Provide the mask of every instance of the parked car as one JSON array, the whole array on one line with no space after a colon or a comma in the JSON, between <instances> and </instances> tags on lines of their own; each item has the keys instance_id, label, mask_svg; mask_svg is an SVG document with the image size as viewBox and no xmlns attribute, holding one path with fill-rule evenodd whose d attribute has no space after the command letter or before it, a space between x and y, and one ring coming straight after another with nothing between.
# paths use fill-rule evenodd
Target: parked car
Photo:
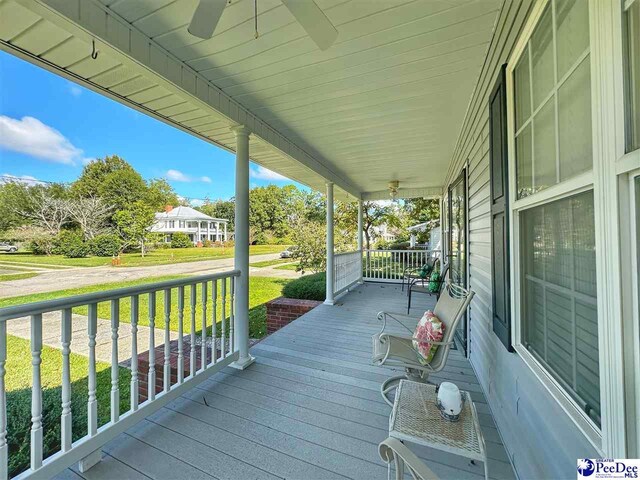
<instances>
[{"instance_id":1,"label":"parked car","mask_svg":"<svg viewBox=\"0 0 640 480\"><path fill-rule=\"evenodd\" d=\"M0 242L0 252L12 252L10 253L17 252L18 248L17 246L10 243L4 242Z\"/></svg>"},{"instance_id":2,"label":"parked car","mask_svg":"<svg viewBox=\"0 0 640 480\"><path fill-rule=\"evenodd\" d=\"M292 257L292 253L288 250L286 250L280 253L280 258L286 259L284 258L290 258Z\"/></svg>"}]
</instances>

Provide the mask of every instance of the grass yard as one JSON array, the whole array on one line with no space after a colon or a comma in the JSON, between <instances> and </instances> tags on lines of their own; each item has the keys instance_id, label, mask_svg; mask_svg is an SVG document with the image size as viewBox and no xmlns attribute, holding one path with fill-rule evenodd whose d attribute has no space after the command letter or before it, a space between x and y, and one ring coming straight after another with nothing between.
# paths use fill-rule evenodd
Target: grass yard
<instances>
[{"instance_id":1,"label":"grass yard","mask_svg":"<svg viewBox=\"0 0 640 480\"><path fill-rule=\"evenodd\" d=\"M31 355L29 341L8 335L7 340L6 386L7 394L7 420L9 455L9 478L28 468L30 459L31 397ZM43 419L44 453L46 457L58 451L61 443L60 428L61 404L62 355L59 350L44 346L42 353L41 375L43 391ZM72 430L74 441L87 434L88 366L88 359L80 355L70 354L72 390L71 392ZM111 367L107 363L97 362L97 382L98 426L103 425L110 420ZM120 395L120 410L122 414L130 408L130 370L120 367L119 383Z\"/></svg>"},{"instance_id":2,"label":"grass yard","mask_svg":"<svg viewBox=\"0 0 640 480\"><path fill-rule=\"evenodd\" d=\"M293 260L289 258L287 259L279 258L277 259L269 260L251 263L250 262L250 266L260 268L289 263L293 262L291 261Z\"/></svg>"},{"instance_id":3,"label":"grass yard","mask_svg":"<svg viewBox=\"0 0 640 480\"><path fill-rule=\"evenodd\" d=\"M296 271L297 267L298 267L298 263L288 263L286 264L277 266L275 269L286 270Z\"/></svg>"},{"instance_id":4,"label":"grass yard","mask_svg":"<svg viewBox=\"0 0 640 480\"><path fill-rule=\"evenodd\" d=\"M22 273L17 273L1 274L0 277L0 282L5 282L15 280L26 279L34 277L38 275L38 273L34 272L26 272Z\"/></svg>"},{"instance_id":5,"label":"grass yard","mask_svg":"<svg viewBox=\"0 0 640 480\"><path fill-rule=\"evenodd\" d=\"M266 334L266 312L265 303L281 295L282 289L288 280L284 279L261 277L250 277L249 285L250 295L249 301L250 311L250 338L260 338ZM146 284L186 277L182 275L176 275L141 279L133 281L107 283L72 289L0 299L0 308L32 302L41 301L82 294ZM170 302L171 306L170 330L178 331L178 290L173 288ZM139 301L139 325L149 325L149 300L148 295L143 295ZM184 334L191 333L190 320L191 316L190 297L191 287L185 287ZM157 326L164 326L164 307L165 299L163 293L157 293L156 298L156 307L155 322ZM120 300L120 323L130 323L131 309L131 301L129 297ZM197 287L196 329L201 332L202 324L202 289ZM210 331L212 321L211 314L213 309L212 290L211 282L208 283L207 294L208 330ZM218 281L216 318L220 323L222 318L222 299L221 295L222 281ZM98 305L98 318L110 319L110 302L103 302ZM228 320L230 302L228 282L225 306L225 316ZM87 307L79 307L72 310L77 314L87 315ZM218 330L222 326L219 322Z\"/></svg>"},{"instance_id":6,"label":"grass yard","mask_svg":"<svg viewBox=\"0 0 640 480\"><path fill-rule=\"evenodd\" d=\"M222 248L224 247L202 248L193 247L181 249L156 249L142 257L140 253L126 253L121 256L121 266L125 267L132 266L144 266L169 264L227 258L232 258L234 254L233 247ZM84 267L107 266L111 265L111 257L67 258L61 255L53 255L49 256L37 255L25 252L0 254L0 263L11 264L29 264L47 266L67 266ZM281 245L251 245L250 250L250 255L277 253L287 248Z\"/></svg>"}]
</instances>

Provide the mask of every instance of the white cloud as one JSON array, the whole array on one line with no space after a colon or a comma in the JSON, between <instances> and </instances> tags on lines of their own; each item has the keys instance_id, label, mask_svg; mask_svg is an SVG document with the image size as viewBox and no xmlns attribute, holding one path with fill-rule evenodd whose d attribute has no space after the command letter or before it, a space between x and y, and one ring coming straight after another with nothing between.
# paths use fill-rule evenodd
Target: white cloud
<instances>
[{"instance_id":1,"label":"white cloud","mask_svg":"<svg viewBox=\"0 0 640 480\"><path fill-rule=\"evenodd\" d=\"M165 176L169 180L180 182L198 182L210 183L212 182L211 178L206 176L198 177L188 175L178 170L171 169L166 172Z\"/></svg>"},{"instance_id":2,"label":"white cloud","mask_svg":"<svg viewBox=\"0 0 640 480\"><path fill-rule=\"evenodd\" d=\"M81 95L82 94L82 90L79 86L69 82L68 89L69 92L72 96L77 97Z\"/></svg>"},{"instance_id":3,"label":"white cloud","mask_svg":"<svg viewBox=\"0 0 640 480\"><path fill-rule=\"evenodd\" d=\"M37 185L41 185L45 184L45 183L32 176L26 175L14 175L5 173L0 175L0 184L15 182L18 183L22 183L30 186Z\"/></svg>"},{"instance_id":4,"label":"white cloud","mask_svg":"<svg viewBox=\"0 0 640 480\"><path fill-rule=\"evenodd\" d=\"M257 179L277 181L288 180L288 178L283 176L264 167L258 165L256 169L251 169L250 176Z\"/></svg>"},{"instance_id":5,"label":"white cloud","mask_svg":"<svg viewBox=\"0 0 640 480\"><path fill-rule=\"evenodd\" d=\"M96 158L90 157L84 157L86 158L82 158L81 163L85 166L97 159Z\"/></svg>"},{"instance_id":6,"label":"white cloud","mask_svg":"<svg viewBox=\"0 0 640 480\"><path fill-rule=\"evenodd\" d=\"M189 200L190 205L194 207L198 207L204 205L205 201L203 199L199 199L195 198Z\"/></svg>"},{"instance_id":7,"label":"white cloud","mask_svg":"<svg viewBox=\"0 0 640 480\"><path fill-rule=\"evenodd\" d=\"M75 146L57 130L30 116L26 116L19 120L0 114L0 147L52 162L70 165L75 165L81 156L83 151Z\"/></svg>"}]
</instances>

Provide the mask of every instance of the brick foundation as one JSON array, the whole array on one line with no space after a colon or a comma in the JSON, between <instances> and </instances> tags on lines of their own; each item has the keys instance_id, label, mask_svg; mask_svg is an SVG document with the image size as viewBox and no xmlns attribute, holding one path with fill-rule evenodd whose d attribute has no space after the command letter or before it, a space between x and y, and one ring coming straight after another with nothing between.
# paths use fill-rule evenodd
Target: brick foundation
<instances>
[{"instance_id":1,"label":"brick foundation","mask_svg":"<svg viewBox=\"0 0 640 480\"><path fill-rule=\"evenodd\" d=\"M138 354L139 401L141 403L147 400L149 391L148 379L149 363L149 351ZM157 394L164 390L164 344L155 348L155 371L156 375L155 390ZM170 342L170 363L171 367L170 384L172 385L178 383L178 341L177 339ZM184 337L183 342L184 370L183 374L186 379L190 374L190 357L191 345L189 337ZM196 346L196 369L199 369L201 365L201 346L198 342ZM211 362L211 347L207 344L207 363ZM217 349L217 357L219 358L221 352Z\"/></svg>"},{"instance_id":2,"label":"brick foundation","mask_svg":"<svg viewBox=\"0 0 640 480\"><path fill-rule=\"evenodd\" d=\"M280 297L271 301L266 304L267 312L267 333L270 334L285 326L322 303L319 301L293 299Z\"/></svg>"}]
</instances>

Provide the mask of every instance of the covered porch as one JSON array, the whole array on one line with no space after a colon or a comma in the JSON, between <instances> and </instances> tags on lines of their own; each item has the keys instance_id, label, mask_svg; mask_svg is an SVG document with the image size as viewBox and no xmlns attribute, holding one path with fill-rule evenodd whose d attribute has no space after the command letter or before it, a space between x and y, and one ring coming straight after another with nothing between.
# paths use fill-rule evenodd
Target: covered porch
<instances>
[{"instance_id":1,"label":"covered porch","mask_svg":"<svg viewBox=\"0 0 640 480\"><path fill-rule=\"evenodd\" d=\"M227 367L149 416L103 447L103 460L83 474L74 467L62 473L58 478L76 479L141 478L250 478L363 479L386 478L387 468L378 455L378 444L387 437L390 410L379 394L380 383L389 375L388 370L371 365L371 335L381 328L375 314L381 310L401 312L406 308L406 298L397 284L364 283L338 300L334 306L321 305L250 348L256 362L247 370L238 370ZM453 351L445 370L432 376L434 382L451 381L470 392L477 408L488 451L490 478L515 478L490 410L471 365L459 351ZM461 479L483 478L483 466L458 456L412 446L414 450L440 478ZM433 308L434 298L422 294L410 311L417 318L426 308Z\"/></svg>"}]
</instances>

